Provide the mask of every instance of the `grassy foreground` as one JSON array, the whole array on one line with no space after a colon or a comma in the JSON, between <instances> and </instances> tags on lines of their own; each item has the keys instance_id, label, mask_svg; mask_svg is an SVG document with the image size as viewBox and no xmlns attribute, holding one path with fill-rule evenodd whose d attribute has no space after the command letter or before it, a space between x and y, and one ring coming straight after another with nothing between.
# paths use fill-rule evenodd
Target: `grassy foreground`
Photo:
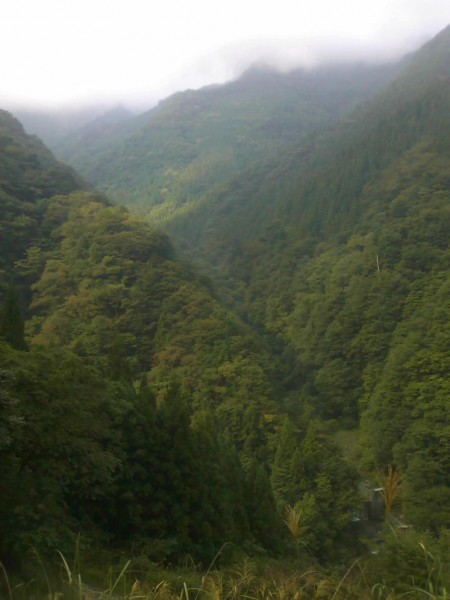
<instances>
[{"instance_id":1,"label":"grassy foreground","mask_svg":"<svg viewBox=\"0 0 450 600\"><path fill-rule=\"evenodd\" d=\"M325 573L319 568L301 568L299 561L273 561L261 563L245 556L232 566L219 570L214 569L214 564L204 573L194 568L176 571L168 570L142 560L128 560L120 569L109 569L106 575L89 569L89 579L85 581L76 559L71 567L63 555L59 554L58 564L49 572L37 553L35 563L39 568L35 577L22 581L8 576L6 568L0 562L0 597L5 600L226 600L240 599L255 600L273 599L280 600L427 600L446 600L450 598L442 584L442 574L433 556L423 547L428 571L427 580L416 584L413 577L407 576L405 580L393 586L388 583L373 583L373 573L362 560L357 560L342 574Z\"/></svg>"}]
</instances>

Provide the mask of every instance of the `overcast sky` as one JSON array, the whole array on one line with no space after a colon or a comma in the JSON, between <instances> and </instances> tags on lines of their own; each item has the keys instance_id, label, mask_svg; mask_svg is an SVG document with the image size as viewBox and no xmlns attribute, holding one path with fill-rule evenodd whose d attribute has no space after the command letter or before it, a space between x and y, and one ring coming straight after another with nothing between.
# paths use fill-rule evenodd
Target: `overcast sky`
<instances>
[{"instance_id":1,"label":"overcast sky","mask_svg":"<svg viewBox=\"0 0 450 600\"><path fill-rule=\"evenodd\" d=\"M413 50L442 30L450 21L450 0L298 0L164 0L160 2L153 0L2 0L0 47L0 106L10 107L15 104L65 105L84 104L106 100L130 102L137 99L145 105L178 90L228 80L239 74L249 63L260 60L286 68L339 59L388 60Z\"/></svg>"}]
</instances>

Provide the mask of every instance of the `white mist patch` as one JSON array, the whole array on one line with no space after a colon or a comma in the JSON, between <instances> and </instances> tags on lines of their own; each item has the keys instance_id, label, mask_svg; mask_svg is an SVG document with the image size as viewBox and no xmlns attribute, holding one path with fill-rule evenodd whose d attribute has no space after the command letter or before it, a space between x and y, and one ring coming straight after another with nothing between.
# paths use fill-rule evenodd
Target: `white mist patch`
<instances>
[{"instance_id":1,"label":"white mist patch","mask_svg":"<svg viewBox=\"0 0 450 600\"><path fill-rule=\"evenodd\" d=\"M0 69L0 102L51 105L84 104L119 100L141 102L148 98L153 101L180 89L227 81L238 75L252 63L260 61L284 70L300 66L310 67L329 61L367 60L380 62L393 59L418 47L450 23L450 3L446 0L344 0L318 0L308 3L297 0L279 0L276 4L237 0L215 3L208 0L150 2L144 0L80 0L72 3L55 0L5 0L2 4L2 32L0 50L3 60Z\"/></svg>"}]
</instances>

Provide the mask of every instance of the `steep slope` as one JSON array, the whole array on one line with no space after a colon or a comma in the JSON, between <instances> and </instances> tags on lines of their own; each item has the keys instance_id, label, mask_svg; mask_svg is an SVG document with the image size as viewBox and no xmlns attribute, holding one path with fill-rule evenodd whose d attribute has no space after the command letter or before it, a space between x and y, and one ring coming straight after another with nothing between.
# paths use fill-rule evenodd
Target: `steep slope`
<instances>
[{"instance_id":1,"label":"steep slope","mask_svg":"<svg viewBox=\"0 0 450 600\"><path fill-rule=\"evenodd\" d=\"M269 374L274 367L253 333L216 299L210 283L177 258L167 237L96 194L79 189L75 173L56 162L48 151L7 113L2 113L2 144L0 152L4 190L1 196L4 270L0 274L0 315L0 557L20 563L30 545L53 557L57 550L71 553L75 535L88 536L94 545L105 547L113 542L119 548L149 545L158 561L187 552L208 563L224 541L247 542L271 546L277 543L277 518L266 470L269 456L268 441L279 418ZM255 509L247 499L255 485L265 500ZM15 285L27 307L26 339Z\"/></svg>"},{"instance_id":2,"label":"steep slope","mask_svg":"<svg viewBox=\"0 0 450 600\"><path fill-rule=\"evenodd\" d=\"M58 162L50 152L37 138L28 136L19 122L10 114L5 111L0 111L0 271L5 269L10 271L14 261L22 257L25 250L34 236L38 235L39 210L38 205L40 200L51 196L56 193L66 193L82 187L82 180L72 169Z\"/></svg>"},{"instance_id":3,"label":"steep slope","mask_svg":"<svg viewBox=\"0 0 450 600\"><path fill-rule=\"evenodd\" d=\"M125 208L112 206L108 200L98 194L78 190L81 181L71 169L57 162L37 138L27 135L18 121L3 111L0 132L2 259L1 288L4 292L11 281L19 287L22 304L32 318L27 326L29 343L69 349L103 368L110 352L118 345L129 363L130 373L136 378L150 371L156 395L162 399L171 379L175 377L195 395L195 406L221 407L224 412L237 410L241 414L236 423L245 421L243 414L253 402L266 404L267 411L258 409L258 413L275 411L274 405L270 408L271 384L268 379L271 362L249 328L219 303L209 281L199 276L186 264L177 259L168 238L129 214ZM243 445L242 430L237 426L236 435ZM253 387L247 385L250 371L253 379Z\"/></svg>"},{"instance_id":4,"label":"steep slope","mask_svg":"<svg viewBox=\"0 0 450 600\"><path fill-rule=\"evenodd\" d=\"M67 163L73 165L80 172L88 172L92 167L92 162L97 156L109 151L111 147L123 140L140 127L141 120L135 114L120 105L111 109L102 112L78 127L72 127L71 131L66 133L58 129L58 136L50 145L54 152Z\"/></svg>"},{"instance_id":5,"label":"steep slope","mask_svg":"<svg viewBox=\"0 0 450 600\"><path fill-rule=\"evenodd\" d=\"M16 118L21 122L27 133L38 136L54 153L60 142L64 139L70 139L72 135L77 135L92 124L99 125L113 124L131 118L133 114L120 105L110 107L100 105L84 108L48 109L23 109L19 108L11 110Z\"/></svg>"},{"instance_id":6,"label":"steep slope","mask_svg":"<svg viewBox=\"0 0 450 600\"><path fill-rule=\"evenodd\" d=\"M22 235L26 252L5 257L5 272L0 275L0 289L12 280L29 302L24 334L17 295L12 285L0 302L0 556L20 561L30 546L53 557L58 549L68 555L79 531L94 549L109 547L128 554L138 551L155 560L176 561L187 553L208 564L226 541L255 550L278 551L283 534L268 474L284 419L278 401L283 393L283 366L254 331L218 300L210 281L177 258L168 237L98 194L82 190L67 192L76 182L62 176L67 172L42 148L42 163L37 163L36 172L21 179L19 169L6 180L8 186L39 205L32 233ZM295 453L294 474L278 473L277 503L282 511L299 488L308 496L308 544L318 557L332 556L334 547L342 543L356 497L356 475L324 432L312 422L298 430L289 428L291 442L302 448L303 464ZM41 146L8 117L20 141L20 157ZM28 187L36 180L47 181L48 168L54 168L57 178L41 190ZM2 223L10 242L17 241L14 219ZM299 482L299 472L312 466L314 475ZM17 201L18 216L23 216L28 204ZM6 145L4 164L11 158L10 146ZM326 491L335 499L329 511Z\"/></svg>"},{"instance_id":7,"label":"steep slope","mask_svg":"<svg viewBox=\"0 0 450 600\"><path fill-rule=\"evenodd\" d=\"M450 27L410 58L399 76L371 101L359 107L332 128L300 139L273 159L265 158L243 172L222 180L197 202L195 210L164 212L166 229L175 233L186 252L222 282L222 290L244 318L271 339L273 353L283 353L283 362L288 365L290 393L284 397L284 406L300 423L310 414L346 426L357 426L362 418L362 465L369 470L395 461L409 485L403 504L407 515L414 524L435 529L449 525L448 432L448 350L449 332L446 324L450 218L449 211L450 109ZM431 442L427 450L420 440L423 435ZM424 475L426 461L431 461L432 469Z\"/></svg>"},{"instance_id":8,"label":"steep slope","mask_svg":"<svg viewBox=\"0 0 450 600\"><path fill-rule=\"evenodd\" d=\"M400 77L371 103L358 111L332 131L319 137L304 156L297 163L297 168L285 174L291 190L277 199L276 214L278 218L277 225L271 224L258 244L276 257L286 260L283 251L272 252L274 244L305 256L310 257L324 250L342 247L354 234L388 236L387 230L396 228L399 245L408 237L398 232L411 230L408 220L414 209L418 219L422 211L427 215L436 202L435 218L430 218L423 232L431 246L441 250L446 247L445 221L448 180L448 158L450 147L447 134L450 123L450 62L446 60L450 52L450 29L448 29L421 51ZM395 268L395 254L386 238L386 243L373 254L383 263ZM270 267L271 281L276 280L278 271ZM255 210L258 191L254 191L252 209ZM397 208L393 214L389 213L391 203ZM434 229L441 219L442 228ZM257 268L264 270L265 260ZM293 261L291 268L298 268Z\"/></svg>"},{"instance_id":9,"label":"steep slope","mask_svg":"<svg viewBox=\"0 0 450 600\"><path fill-rule=\"evenodd\" d=\"M10 342L4 301L0 307L0 518L2 559L31 547L68 550L77 531L125 551L138 549L147 557L170 562L187 553L208 564L226 539L253 549L274 551L280 538L275 504L301 511L304 538L310 552L324 560L336 555L358 501L355 471L344 461L325 431L360 425L362 448L361 465L368 472L393 462L404 477L403 510L410 523L436 533L450 525L448 365L448 307L449 158L449 29L418 53L391 87L330 130L300 140L273 162L266 157L242 177L222 181L214 210L207 212L198 245L194 221L177 221L188 249L221 276L244 320L220 302L211 283L178 258L166 236L94 192L74 191L64 168L53 164L50 154L35 171L4 169L5 204L16 201L16 212L2 224L11 243L19 239L26 251L5 256L5 270L32 292L27 330L28 352ZM20 235L16 221L29 206L38 208L31 232ZM7 127L21 141L19 156L26 156L37 144L13 123ZM10 142L1 161L11 162ZM55 167L56 181L45 174ZM265 335L257 338L252 325Z\"/></svg>"},{"instance_id":10,"label":"steep slope","mask_svg":"<svg viewBox=\"0 0 450 600\"><path fill-rule=\"evenodd\" d=\"M213 255L217 275L233 286L235 302L250 321L276 336L284 344L286 360L291 360L292 392L287 407L300 416L314 412L327 419L340 419L345 425L357 424L362 415L363 464L368 469L393 462L403 471L408 487L404 501L404 512L413 524L438 530L449 525L448 502L450 491L448 433L449 412L448 397L448 285L450 213L450 142L450 27L415 55L400 76L372 102L358 110L332 130L317 137L284 172L286 191L272 197L276 207L266 211L259 225L268 224L264 235L246 238L246 222L250 232L259 207L265 211L265 182L280 172L280 164L261 182L242 182L243 194L230 198L226 226L222 226L218 207L215 221L210 214L202 244L189 238L191 230L186 228L186 246L202 260Z\"/></svg>"},{"instance_id":11,"label":"steep slope","mask_svg":"<svg viewBox=\"0 0 450 600\"><path fill-rule=\"evenodd\" d=\"M122 130L107 130L93 141L89 133L60 145L58 151L60 156L74 166L100 189L115 199L149 216L153 223L162 224L175 214L195 211L208 191L257 160L277 152L291 142L337 119L348 107L373 94L392 74L394 67L343 66L282 74L263 68L252 68L238 80L228 84L175 94L147 113L125 123Z\"/></svg>"},{"instance_id":12,"label":"steep slope","mask_svg":"<svg viewBox=\"0 0 450 600\"><path fill-rule=\"evenodd\" d=\"M283 225L289 223L297 236L299 228L304 236L327 235L333 231L350 230L365 211L359 200L364 185L415 145L432 137L439 144L446 144L448 125L448 100L449 54L447 29L417 53L409 57L400 75L373 100L362 105L342 119L332 128L306 137L280 150L277 156L253 164L242 174L230 178L215 188L209 190L206 198L192 214L179 213L172 216L163 226L197 261L215 263L223 261L223 256L241 253L240 244L260 234L265 226L278 219Z\"/></svg>"},{"instance_id":13,"label":"steep slope","mask_svg":"<svg viewBox=\"0 0 450 600\"><path fill-rule=\"evenodd\" d=\"M138 378L147 371L158 399L163 401L171 380L178 379L193 398L196 408L218 408L224 416L224 423L244 423L246 410L253 405L258 407L258 414L275 412L269 399L271 386L267 376L269 361L249 329L221 305L214 296L209 283L196 275L189 266L177 260L166 236L153 230L143 222L132 217L125 208L107 206L100 197L83 193L53 197L46 205L41 226L59 243L50 250L39 248L29 253L30 260L21 260L17 268L29 273L36 261L37 251L44 269L33 285L33 298L30 309L34 317L28 327L30 343L70 349L103 368L109 355L117 346L127 359L131 375ZM240 426L235 430L236 442L243 446L243 432Z\"/></svg>"}]
</instances>

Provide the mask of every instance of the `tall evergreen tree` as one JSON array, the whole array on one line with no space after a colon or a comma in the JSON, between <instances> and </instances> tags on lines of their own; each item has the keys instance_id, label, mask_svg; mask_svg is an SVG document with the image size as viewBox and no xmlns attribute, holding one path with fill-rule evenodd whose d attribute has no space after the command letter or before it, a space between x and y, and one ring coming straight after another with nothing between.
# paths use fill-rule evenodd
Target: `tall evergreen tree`
<instances>
[{"instance_id":1,"label":"tall evergreen tree","mask_svg":"<svg viewBox=\"0 0 450 600\"><path fill-rule=\"evenodd\" d=\"M13 284L9 284L3 302L0 312L0 336L4 339L16 349L26 349L24 333L24 321L17 292Z\"/></svg>"},{"instance_id":2,"label":"tall evergreen tree","mask_svg":"<svg viewBox=\"0 0 450 600\"><path fill-rule=\"evenodd\" d=\"M292 500L294 483L292 477L292 460L299 446L299 441L292 423L288 417L286 417L282 427L278 434L278 439L277 448L274 461L272 468L271 481L274 497L280 514L283 514L286 505L294 503L297 499Z\"/></svg>"}]
</instances>

